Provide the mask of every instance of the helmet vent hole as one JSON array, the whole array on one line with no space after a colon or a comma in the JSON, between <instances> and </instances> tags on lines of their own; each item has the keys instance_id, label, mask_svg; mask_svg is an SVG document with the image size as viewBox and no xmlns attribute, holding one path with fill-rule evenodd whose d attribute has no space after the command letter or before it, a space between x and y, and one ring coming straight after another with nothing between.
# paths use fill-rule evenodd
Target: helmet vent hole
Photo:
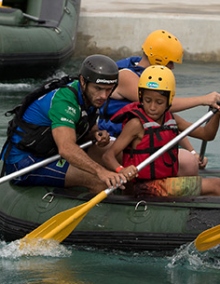
<instances>
[{"instance_id":1,"label":"helmet vent hole","mask_svg":"<svg viewBox=\"0 0 220 284\"><path fill-rule=\"evenodd\" d=\"M93 64L92 64L90 61L88 65L93 69L95 69Z\"/></svg>"},{"instance_id":2,"label":"helmet vent hole","mask_svg":"<svg viewBox=\"0 0 220 284\"><path fill-rule=\"evenodd\" d=\"M159 76L158 81L162 81L162 78L160 77Z\"/></svg>"},{"instance_id":3,"label":"helmet vent hole","mask_svg":"<svg viewBox=\"0 0 220 284\"><path fill-rule=\"evenodd\" d=\"M152 79L152 76L149 76L148 79Z\"/></svg>"}]
</instances>

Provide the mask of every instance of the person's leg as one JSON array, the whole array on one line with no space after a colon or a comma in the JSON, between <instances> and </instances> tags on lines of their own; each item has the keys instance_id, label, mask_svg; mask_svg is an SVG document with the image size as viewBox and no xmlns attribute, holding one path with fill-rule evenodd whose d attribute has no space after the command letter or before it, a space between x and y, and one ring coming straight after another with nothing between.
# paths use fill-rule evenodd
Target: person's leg
<instances>
[{"instance_id":1,"label":"person's leg","mask_svg":"<svg viewBox=\"0 0 220 284\"><path fill-rule=\"evenodd\" d=\"M65 187L69 187L80 186L88 188L92 193L98 193L101 191L106 189L106 184L104 183L94 175L91 174L85 171L83 171L70 165L66 173L65 182Z\"/></svg>"},{"instance_id":2,"label":"person's leg","mask_svg":"<svg viewBox=\"0 0 220 284\"><path fill-rule=\"evenodd\" d=\"M112 142L110 142L107 146L103 147L100 147L96 145L92 145L87 151L88 156L96 162L103 166L104 166L104 164L102 160L102 156L109 147L111 146Z\"/></svg>"},{"instance_id":3,"label":"person's leg","mask_svg":"<svg viewBox=\"0 0 220 284\"><path fill-rule=\"evenodd\" d=\"M107 167L108 169L108 166L104 164L103 159L102 161L102 156L113 143L115 139L114 137L111 137L110 143L107 146L103 147L98 147L97 145L93 145L88 149L87 153L91 159L92 159L103 166ZM121 164L122 162L122 152L117 158L119 163Z\"/></svg>"},{"instance_id":4,"label":"person's leg","mask_svg":"<svg viewBox=\"0 0 220 284\"><path fill-rule=\"evenodd\" d=\"M220 178L214 177L212 178L202 178L202 184L201 195L205 195L220 196Z\"/></svg>"},{"instance_id":5,"label":"person's leg","mask_svg":"<svg viewBox=\"0 0 220 284\"><path fill-rule=\"evenodd\" d=\"M201 195L202 179L202 177L200 176L188 176L184 177L176 177L166 178L165 181L165 185L164 185L167 191L167 195L170 196L197 196Z\"/></svg>"},{"instance_id":6,"label":"person's leg","mask_svg":"<svg viewBox=\"0 0 220 284\"><path fill-rule=\"evenodd\" d=\"M199 171L199 167L198 162L195 156L187 150L183 149L179 149L179 158L178 156L179 162L179 168L177 176L197 176Z\"/></svg>"},{"instance_id":7,"label":"person's leg","mask_svg":"<svg viewBox=\"0 0 220 284\"><path fill-rule=\"evenodd\" d=\"M34 170L27 172L27 174L22 175L15 178L11 181L15 184L23 186L45 186L64 187L65 177L69 164L66 160L60 159L44 166L40 167ZM8 163L6 166L6 170L7 174L20 170L27 168L45 159L37 158L32 155L30 155L25 158L14 164L9 165Z\"/></svg>"},{"instance_id":8,"label":"person's leg","mask_svg":"<svg viewBox=\"0 0 220 284\"><path fill-rule=\"evenodd\" d=\"M70 187L79 186L88 188L91 192L96 193L106 189L106 185L95 176L87 172L78 169L72 166L64 159L60 159L43 167L37 169L26 174L16 178L13 180L14 184L22 186L41 186L66 187ZM15 164L11 165L8 169L8 174L17 170L23 169L36 163L42 160L30 155L29 156Z\"/></svg>"}]
</instances>

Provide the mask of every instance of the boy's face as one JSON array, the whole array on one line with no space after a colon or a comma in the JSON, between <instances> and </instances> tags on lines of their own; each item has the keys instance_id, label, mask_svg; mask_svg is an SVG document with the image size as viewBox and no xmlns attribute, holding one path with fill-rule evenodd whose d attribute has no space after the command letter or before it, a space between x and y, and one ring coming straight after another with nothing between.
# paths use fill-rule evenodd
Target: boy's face
<instances>
[{"instance_id":1,"label":"boy's face","mask_svg":"<svg viewBox=\"0 0 220 284\"><path fill-rule=\"evenodd\" d=\"M162 123L163 117L164 114L167 108L168 102L168 98L156 91L144 89L143 94L143 99L142 104L143 102L143 108L146 114L152 119L160 124Z\"/></svg>"}]
</instances>

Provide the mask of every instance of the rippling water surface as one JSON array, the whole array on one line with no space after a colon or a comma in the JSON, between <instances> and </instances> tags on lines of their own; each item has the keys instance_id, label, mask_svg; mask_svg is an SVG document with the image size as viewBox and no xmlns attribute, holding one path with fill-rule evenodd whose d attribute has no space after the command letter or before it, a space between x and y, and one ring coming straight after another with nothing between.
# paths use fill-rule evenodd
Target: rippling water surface
<instances>
[{"instance_id":1,"label":"rippling water surface","mask_svg":"<svg viewBox=\"0 0 220 284\"><path fill-rule=\"evenodd\" d=\"M105 284L111 283L120 284L146 283L153 284L163 283L182 284L220 283L220 248L215 248L200 254L195 248L193 243L185 245L173 252L169 254L165 252L157 253L152 253L145 251L141 253L130 253L111 251L104 251L88 248L64 247L64 246L53 242L49 242L45 245L41 244L28 247L21 247L19 240L11 243L0 242L0 284L48 283ZM177 95L188 97L207 93L215 90L220 92L219 81L220 68L218 65L204 64L185 64L176 67L175 71L177 82ZM1 101L0 106L0 146L2 146L5 139L6 128L8 120L4 115L5 111L10 109L20 102L24 95L34 88L40 85L40 81L36 80L25 80L17 82L10 82L0 83L0 97ZM219 150L219 132L215 140L208 143L206 150L206 155L209 159L208 168L218 168L220 155ZM192 110L185 111L181 113L182 116L193 122L197 120L207 112L208 107L199 107ZM80 60L73 60L62 70L56 74L60 77L66 73L76 75ZM201 145L201 141L194 139L190 139L198 152Z\"/></svg>"}]
</instances>

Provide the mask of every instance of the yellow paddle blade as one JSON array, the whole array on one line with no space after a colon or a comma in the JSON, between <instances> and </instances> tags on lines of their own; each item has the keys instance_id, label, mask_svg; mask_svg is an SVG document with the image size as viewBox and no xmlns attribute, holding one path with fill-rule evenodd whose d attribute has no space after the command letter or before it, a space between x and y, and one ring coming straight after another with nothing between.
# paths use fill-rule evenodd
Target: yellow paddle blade
<instances>
[{"instance_id":1,"label":"yellow paddle blade","mask_svg":"<svg viewBox=\"0 0 220 284\"><path fill-rule=\"evenodd\" d=\"M57 214L38 227L33 231L25 236L22 240L26 241L37 238L38 239L53 239L59 242L62 242L75 228L79 223L92 208L98 203L108 196L104 190L97 195L89 201L83 204L73 208L69 209Z\"/></svg>"},{"instance_id":2,"label":"yellow paddle blade","mask_svg":"<svg viewBox=\"0 0 220 284\"><path fill-rule=\"evenodd\" d=\"M194 242L195 246L198 251L204 251L214 247L220 244L220 225L218 225L214 227L206 230L199 234Z\"/></svg>"}]
</instances>

